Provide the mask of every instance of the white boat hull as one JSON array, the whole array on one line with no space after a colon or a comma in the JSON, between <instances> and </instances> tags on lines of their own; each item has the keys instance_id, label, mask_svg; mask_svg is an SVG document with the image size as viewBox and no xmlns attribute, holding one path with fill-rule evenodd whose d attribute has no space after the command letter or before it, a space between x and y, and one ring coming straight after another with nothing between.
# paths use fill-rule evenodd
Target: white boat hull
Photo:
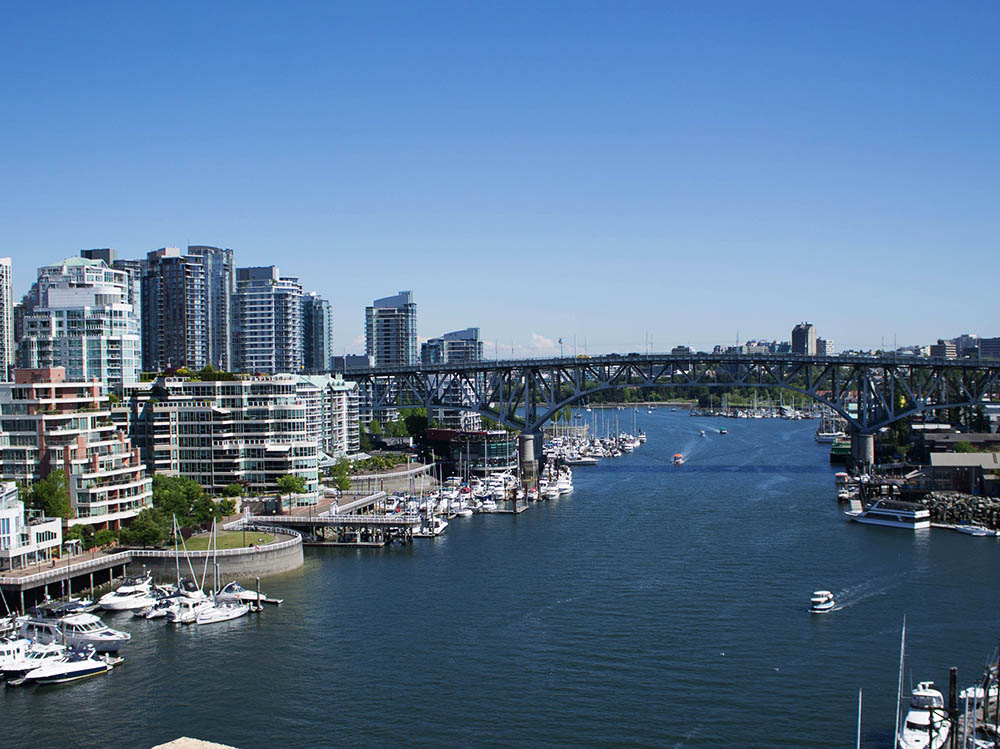
<instances>
[{"instance_id":1,"label":"white boat hull","mask_svg":"<svg viewBox=\"0 0 1000 749\"><path fill-rule=\"evenodd\" d=\"M908 522L901 520L894 520L888 517L868 516L864 516L861 512L855 511L849 511L844 514L856 522L867 524L916 530L930 529L930 519L918 520L914 522Z\"/></svg>"}]
</instances>

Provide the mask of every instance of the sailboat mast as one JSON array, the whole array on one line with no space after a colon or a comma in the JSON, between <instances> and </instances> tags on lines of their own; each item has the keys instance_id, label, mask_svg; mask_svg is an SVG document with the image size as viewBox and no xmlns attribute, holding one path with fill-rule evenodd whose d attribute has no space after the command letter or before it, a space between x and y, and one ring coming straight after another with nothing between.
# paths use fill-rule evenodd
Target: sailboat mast
<instances>
[{"instance_id":1,"label":"sailboat mast","mask_svg":"<svg viewBox=\"0 0 1000 749\"><path fill-rule=\"evenodd\" d=\"M900 719L900 709L902 698L904 663L906 618L904 613L901 635L900 656L896 709L894 732L894 747L898 747L899 743Z\"/></svg>"}]
</instances>

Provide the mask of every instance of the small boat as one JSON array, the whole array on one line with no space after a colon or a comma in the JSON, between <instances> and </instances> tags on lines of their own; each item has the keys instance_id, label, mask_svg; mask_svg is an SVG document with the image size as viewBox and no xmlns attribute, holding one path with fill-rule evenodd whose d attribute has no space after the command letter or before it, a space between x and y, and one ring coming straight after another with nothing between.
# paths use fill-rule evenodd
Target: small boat
<instances>
[{"instance_id":1,"label":"small boat","mask_svg":"<svg viewBox=\"0 0 1000 749\"><path fill-rule=\"evenodd\" d=\"M64 658L53 659L26 673L22 679L18 680L17 684L26 683L48 684L69 682L108 672L113 666L112 660L107 657L97 657L92 648L71 649ZM123 659L115 658L114 663L120 663Z\"/></svg>"},{"instance_id":2,"label":"small boat","mask_svg":"<svg viewBox=\"0 0 1000 749\"><path fill-rule=\"evenodd\" d=\"M861 523L911 529L914 530L930 528L930 512L923 505L884 499L880 499L866 509L862 510L851 510L844 513L849 518Z\"/></svg>"},{"instance_id":3,"label":"small boat","mask_svg":"<svg viewBox=\"0 0 1000 749\"><path fill-rule=\"evenodd\" d=\"M32 643L21 657L10 660L0 670L0 674L6 680L15 680L20 678L30 671L42 665L49 660L56 660L66 656L67 650L63 645L53 644Z\"/></svg>"},{"instance_id":4,"label":"small boat","mask_svg":"<svg viewBox=\"0 0 1000 749\"><path fill-rule=\"evenodd\" d=\"M25 638L7 640L0 640L0 672L9 665L25 657L31 645L31 641Z\"/></svg>"},{"instance_id":5,"label":"small boat","mask_svg":"<svg viewBox=\"0 0 1000 749\"><path fill-rule=\"evenodd\" d=\"M933 682L919 682L911 696L909 709L899 735L899 749L940 749L947 745L950 729L950 723L942 693L933 688Z\"/></svg>"},{"instance_id":6,"label":"small boat","mask_svg":"<svg viewBox=\"0 0 1000 749\"><path fill-rule=\"evenodd\" d=\"M700 430L700 436L702 437L706 437L707 435L706 431L704 430Z\"/></svg>"},{"instance_id":7,"label":"small boat","mask_svg":"<svg viewBox=\"0 0 1000 749\"><path fill-rule=\"evenodd\" d=\"M684 464L684 458L683 454L677 453L679 454L674 454L673 459L673 465L679 466Z\"/></svg>"},{"instance_id":8,"label":"small boat","mask_svg":"<svg viewBox=\"0 0 1000 749\"><path fill-rule=\"evenodd\" d=\"M438 516L434 516L427 524L422 526L419 530L413 532L413 537L435 537L444 533L449 523Z\"/></svg>"},{"instance_id":9,"label":"small boat","mask_svg":"<svg viewBox=\"0 0 1000 749\"><path fill-rule=\"evenodd\" d=\"M728 430L725 428L720 428L718 433L724 435L728 433Z\"/></svg>"},{"instance_id":10,"label":"small boat","mask_svg":"<svg viewBox=\"0 0 1000 749\"><path fill-rule=\"evenodd\" d=\"M247 605L237 600L217 600L215 603L198 611L195 622L200 625L227 621L241 617L249 613L249 609Z\"/></svg>"},{"instance_id":11,"label":"small boat","mask_svg":"<svg viewBox=\"0 0 1000 749\"><path fill-rule=\"evenodd\" d=\"M833 593L826 590L814 591L810 600L810 613L826 613L832 610L836 604Z\"/></svg>"},{"instance_id":12,"label":"small boat","mask_svg":"<svg viewBox=\"0 0 1000 749\"><path fill-rule=\"evenodd\" d=\"M212 605L211 601L207 600L197 600L186 596L182 596L175 600L174 604L167 609L166 616L167 621L174 624L188 624L196 622L198 615L205 609Z\"/></svg>"},{"instance_id":13,"label":"small boat","mask_svg":"<svg viewBox=\"0 0 1000 749\"><path fill-rule=\"evenodd\" d=\"M966 524L954 526L954 530L968 535L977 536L982 536L995 537L999 535L997 531L976 525Z\"/></svg>"}]
</instances>

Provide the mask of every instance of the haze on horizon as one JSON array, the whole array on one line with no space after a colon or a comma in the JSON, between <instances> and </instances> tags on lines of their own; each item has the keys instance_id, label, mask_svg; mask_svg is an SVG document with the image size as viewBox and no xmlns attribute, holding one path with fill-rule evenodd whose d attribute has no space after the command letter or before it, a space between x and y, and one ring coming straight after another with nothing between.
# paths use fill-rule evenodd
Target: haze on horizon
<instances>
[{"instance_id":1,"label":"haze on horizon","mask_svg":"<svg viewBox=\"0 0 1000 749\"><path fill-rule=\"evenodd\" d=\"M960 334L1000 335L996 305L1000 107L995 74L1000 68L1000 6L995 3L583 2L296 3L48 4L10 7L0 34L5 87L0 124L5 150L0 191L1 255L13 257L16 297L29 287L37 268L92 247L115 247L122 257L139 257L156 247L207 244L235 248L238 266L273 264L332 301L335 353L360 350L365 304L403 289L413 289L422 339L469 326L481 327L488 355L556 354L562 337L566 354L664 350L681 343L700 348L754 338L788 340L793 324L806 319L841 349L926 343Z\"/></svg>"}]
</instances>

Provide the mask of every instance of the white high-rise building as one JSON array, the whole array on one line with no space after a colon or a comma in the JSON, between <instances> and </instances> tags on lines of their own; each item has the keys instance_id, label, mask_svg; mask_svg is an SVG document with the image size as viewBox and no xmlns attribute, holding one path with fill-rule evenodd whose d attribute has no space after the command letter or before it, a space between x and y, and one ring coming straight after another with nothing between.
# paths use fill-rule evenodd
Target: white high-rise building
<instances>
[{"instance_id":1,"label":"white high-rise building","mask_svg":"<svg viewBox=\"0 0 1000 749\"><path fill-rule=\"evenodd\" d=\"M401 291L397 295L375 300L372 306L366 307L366 353L374 358L376 366L406 366L418 363L417 354L417 334L416 305L411 291Z\"/></svg>"},{"instance_id":2,"label":"white high-rise building","mask_svg":"<svg viewBox=\"0 0 1000 749\"><path fill-rule=\"evenodd\" d=\"M15 359L14 336L14 307L12 289L12 267L11 258L0 258L0 379L8 381Z\"/></svg>"},{"instance_id":3,"label":"white high-rise building","mask_svg":"<svg viewBox=\"0 0 1000 749\"><path fill-rule=\"evenodd\" d=\"M238 368L243 372L268 374L301 372L304 364L302 313L302 287L297 278L281 278L277 266L237 268L234 310L235 350Z\"/></svg>"},{"instance_id":4,"label":"white high-rise building","mask_svg":"<svg viewBox=\"0 0 1000 749\"><path fill-rule=\"evenodd\" d=\"M141 339L138 321L128 301L131 281L127 272L110 268L103 260L71 257L58 264L40 268L32 295L37 294L37 305L24 318L24 335L19 346L18 357L21 368L41 368L64 367L69 381L86 381L97 379L108 388L139 379L141 368Z\"/></svg>"}]
</instances>

